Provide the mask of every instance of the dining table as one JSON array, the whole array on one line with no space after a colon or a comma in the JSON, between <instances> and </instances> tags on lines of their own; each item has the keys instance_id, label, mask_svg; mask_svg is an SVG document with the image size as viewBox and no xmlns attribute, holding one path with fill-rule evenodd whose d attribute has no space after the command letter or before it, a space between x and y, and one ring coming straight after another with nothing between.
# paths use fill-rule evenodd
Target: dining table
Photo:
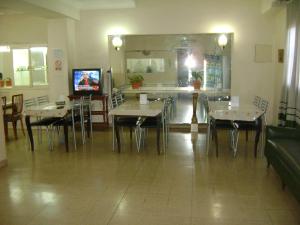
<instances>
[{"instance_id":1,"label":"dining table","mask_svg":"<svg viewBox=\"0 0 300 225\"><path fill-rule=\"evenodd\" d=\"M112 116L113 122L113 134L115 133L117 141L118 152L120 153L121 151L119 128L117 125L117 119L121 117L156 117L157 125L157 135L156 139L157 143L157 153L160 154L160 137L161 121L161 117L163 110L164 105L162 101L148 101L147 104L140 104L140 100L136 100L130 99L121 104L122 105L117 106L109 111L109 115ZM113 138L113 144L114 142L114 136Z\"/></svg>"},{"instance_id":2,"label":"dining table","mask_svg":"<svg viewBox=\"0 0 300 225\"><path fill-rule=\"evenodd\" d=\"M231 101L209 101L208 105L209 105L208 121L207 138L207 153L209 152L210 126L210 119L221 120L225 120L230 121L233 123L236 121L240 121L253 122L264 116L264 111L260 109L252 104L244 103L240 103L236 105L231 105ZM235 156L237 152L238 136L239 135L238 131L238 127L235 127L232 133L231 138L232 138L231 142L231 146L233 150ZM260 123L261 128L257 132L263 131L262 127L264 123Z\"/></svg>"},{"instance_id":3,"label":"dining table","mask_svg":"<svg viewBox=\"0 0 300 225\"><path fill-rule=\"evenodd\" d=\"M64 118L69 112L72 106L68 103L64 105L58 105L54 102L53 102L41 105L31 106L25 109L24 110L23 115L25 115L25 121L29 138L31 147L31 151L34 151L34 142L31 123L31 121L30 123L31 117L40 118L54 117L57 118ZM64 128L64 134L65 146L67 152L69 150L68 135L68 124L67 120L63 120L65 121Z\"/></svg>"}]
</instances>

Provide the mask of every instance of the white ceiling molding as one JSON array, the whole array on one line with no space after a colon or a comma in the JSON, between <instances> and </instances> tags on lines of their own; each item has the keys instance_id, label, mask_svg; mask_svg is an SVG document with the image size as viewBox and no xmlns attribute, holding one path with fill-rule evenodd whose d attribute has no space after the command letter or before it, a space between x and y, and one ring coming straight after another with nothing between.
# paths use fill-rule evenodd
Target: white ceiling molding
<instances>
[{"instance_id":1,"label":"white ceiling molding","mask_svg":"<svg viewBox=\"0 0 300 225\"><path fill-rule=\"evenodd\" d=\"M24 13L48 18L67 17L77 20L81 19L80 18L80 10L86 10L109 9L115 9L136 8L135 0L0 0L0 15L10 15Z\"/></svg>"},{"instance_id":2,"label":"white ceiling molding","mask_svg":"<svg viewBox=\"0 0 300 225\"><path fill-rule=\"evenodd\" d=\"M50 0L52 1L46 0L0 0L0 15L8 15L19 14L23 13L46 18L56 18L67 17L78 20L80 19L80 11L77 9L61 3L59 0Z\"/></svg>"},{"instance_id":3,"label":"white ceiling molding","mask_svg":"<svg viewBox=\"0 0 300 225\"><path fill-rule=\"evenodd\" d=\"M136 4L135 5L135 0L59 0L66 4L71 5L75 7L80 10L87 10L106 9L118 9L131 8L135 8Z\"/></svg>"},{"instance_id":4,"label":"white ceiling molding","mask_svg":"<svg viewBox=\"0 0 300 225\"><path fill-rule=\"evenodd\" d=\"M73 19L79 20L80 18L80 11L72 5L66 4L63 2L59 0L50 0L52 1L46 0L23 0L23 1L41 8L69 17Z\"/></svg>"},{"instance_id":5,"label":"white ceiling molding","mask_svg":"<svg viewBox=\"0 0 300 225\"><path fill-rule=\"evenodd\" d=\"M262 0L261 9L263 14L267 13L271 13L276 12L284 7L288 4L294 0Z\"/></svg>"}]
</instances>

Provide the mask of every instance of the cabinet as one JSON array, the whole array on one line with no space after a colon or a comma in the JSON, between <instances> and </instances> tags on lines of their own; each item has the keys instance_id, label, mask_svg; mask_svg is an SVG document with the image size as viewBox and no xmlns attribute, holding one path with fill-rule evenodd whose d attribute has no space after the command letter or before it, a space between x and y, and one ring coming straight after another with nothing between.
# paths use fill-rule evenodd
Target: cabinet
<instances>
[{"instance_id":1,"label":"cabinet","mask_svg":"<svg viewBox=\"0 0 300 225\"><path fill-rule=\"evenodd\" d=\"M108 96L106 95L92 95L92 114L93 128L97 130L98 129L106 128L109 126L108 119ZM70 95L69 98L70 100L75 99L81 97L78 95Z\"/></svg>"}]
</instances>

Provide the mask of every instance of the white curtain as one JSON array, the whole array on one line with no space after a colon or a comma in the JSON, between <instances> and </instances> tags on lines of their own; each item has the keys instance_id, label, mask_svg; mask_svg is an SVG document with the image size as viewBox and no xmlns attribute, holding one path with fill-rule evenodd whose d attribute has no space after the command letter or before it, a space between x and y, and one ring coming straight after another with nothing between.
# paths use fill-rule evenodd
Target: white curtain
<instances>
[{"instance_id":1,"label":"white curtain","mask_svg":"<svg viewBox=\"0 0 300 225\"><path fill-rule=\"evenodd\" d=\"M293 0L287 7L287 37L284 71L284 81L281 98L279 116L279 125L284 126L295 127L300 125L300 0Z\"/></svg>"}]
</instances>

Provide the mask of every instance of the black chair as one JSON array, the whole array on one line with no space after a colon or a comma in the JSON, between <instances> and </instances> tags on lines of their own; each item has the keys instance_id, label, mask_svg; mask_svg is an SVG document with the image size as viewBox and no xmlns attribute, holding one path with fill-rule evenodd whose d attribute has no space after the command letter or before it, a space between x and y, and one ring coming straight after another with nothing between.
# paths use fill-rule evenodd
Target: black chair
<instances>
[{"instance_id":1,"label":"black chair","mask_svg":"<svg viewBox=\"0 0 300 225\"><path fill-rule=\"evenodd\" d=\"M5 103L5 105L3 107L4 110L3 115L4 126L6 141L8 138L8 123L11 122L13 126L13 128L15 139L18 139L17 132L17 121L20 121L23 134L25 137L25 133L23 123L23 113L22 115L23 107L23 94L12 95L12 101L11 112L7 112L8 106L7 108L6 102L7 101L3 99L3 103Z\"/></svg>"},{"instance_id":2,"label":"black chair","mask_svg":"<svg viewBox=\"0 0 300 225\"><path fill-rule=\"evenodd\" d=\"M115 132L118 140L119 138L119 129L120 127L124 127L129 128L130 134L130 139L132 142L132 135L133 129L137 128L137 124L140 118L141 117L129 116L120 116L122 117L115 116L114 119L114 124L115 130L113 131L113 136ZM125 100L123 94L119 91L114 93L113 94L111 98L111 108L114 108L122 104ZM115 143L115 139L114 136L113 137L113 143ZM118 145L119 149L120 152L120 145ZM137 140L137 136L136 135L136 140ZM137 146L138 146L138 142L137 142Z\"/></svg>"},{"instance_id":3,"label":"black chair","mask_svg":"<svg viewBox=\"0 0 300 225\"><path fill-rule=\"evenodd\" d=\"M216 157L218 157L218 152L219 154L218 147L218 135L217 131L220 130L226 130L233 131L237 129L236 124L231 121L227 120L218 120L210 117L210 119L208 120L210 124L209 125L211 129L211 134L208 135L212 135L212 139L215 141L216 151ZM210 112L208 101L208 96L206 95L202 95L201 97L201 101L203 102L207 117L208 115L209 117L209 110ZM227 97L226 98L222 98L219 100L230 100L230 97L225 96Z\"/></svg>"},{"instance_id":4,"label":"black chair","mask_svg":"<svg viewBox=\"0 0 300 225\"><path fill-rule=\"evenodd\" d=\"M39 142L41 139L41 135L42 137L41 131L41 127L45 127L47 132L48 138L49 149L51 149L52 141L52 137L51 133L52 131L52 125L56 122L60 120L60 118L52 117L46 117L42 118L38 117L36 121L34 121L30 122L30 126L33 127L38 127L38 132ZM27 109L31 107L38 106L40 102L38 101L34 98L24 99L24 105L25 109Z\"/></svg>"},{"instance_id":5,"label":"black chair","mask_svg":"<svg viewBox=\"0 0 300 225\"><path fill-rule=\"evenodd\" d=\"M138 123L139 131L139 138L138 143L139 141L138 149L140 149L141 142L142 143L144 143L145 130L150 128L159 129L157 128L162 129L163 133L163 147L164 151L166 150L168 141L168 136L169 130L168 128L169 118L172 112L170 111L172 110L173 98L169 97L164 100L164 104L162 114L159 118L155 117L149 117L141 119L139 125Z\"/></svg>"},{"instance_id":6,"label":"black chair","mask_svg":"<svg viewBox=\"0 0 300 225\"><path fill-rule=\"evenodd\" d=\"M256 120L254 121L236 121L237 125L238 125L238 129L246 132L246 141L248 141L248 132L250 131L254 131L256 132L255 137L254 154L255 158L257 157L257 148L259 140L260 135L262 131L262 124L264 119L265 121L265 114L268 107L268 101L261 98L255 95L253 103L256 107L264 112L262 116Z\"/></svg>"}]
</instances>

